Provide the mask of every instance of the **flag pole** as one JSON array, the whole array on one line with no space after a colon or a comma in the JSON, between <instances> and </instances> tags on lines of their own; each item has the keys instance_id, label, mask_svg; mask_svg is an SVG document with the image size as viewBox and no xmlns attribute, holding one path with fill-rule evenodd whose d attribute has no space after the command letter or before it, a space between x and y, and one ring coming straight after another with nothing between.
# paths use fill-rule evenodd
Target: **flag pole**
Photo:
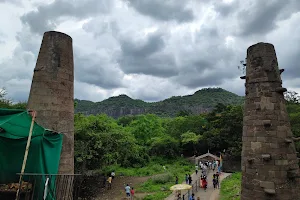
<instances>
[{"instance_id":1,"label":"flag pole","mask_svg":"<svg viewBox=\"0 0 300 200\"><path fill-rule=\"evenodd\" d=\"M21 172L19 180L19 187L16 194L16 199L14 200L18 200L19 198L19 194L22 182L22 177L25 170L28 154L31 140L33 129L34 124L36 115L36 112L34 111L29 111L30 115L31 113L32 118L29 134L26 147L23 161Z\"/></svg>"}]
</instances>

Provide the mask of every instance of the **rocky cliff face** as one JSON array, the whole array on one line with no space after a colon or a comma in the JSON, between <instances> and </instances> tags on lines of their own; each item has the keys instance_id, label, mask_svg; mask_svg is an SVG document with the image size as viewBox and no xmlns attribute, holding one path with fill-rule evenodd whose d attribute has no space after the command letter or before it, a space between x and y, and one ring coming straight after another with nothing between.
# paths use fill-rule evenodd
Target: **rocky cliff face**
<instances>
[{"instance_id":1,"label":"rocky cliff face","mask_svg":"<svg viewBox=\"0 0 300 200\"><path fill-rule=\"evenodd\" d=\"M114 118L118 118L122 116L131 115L138 115L142 114L147 113L147 109L145 108L137 108L131 107L133 108L125 107L113 107L109 108L109 107L107 108L100 108L98 109L96 108L86 112L85 114L91 114L96 115L102 113L104 113Z\"/></svg>"}]
</instances>

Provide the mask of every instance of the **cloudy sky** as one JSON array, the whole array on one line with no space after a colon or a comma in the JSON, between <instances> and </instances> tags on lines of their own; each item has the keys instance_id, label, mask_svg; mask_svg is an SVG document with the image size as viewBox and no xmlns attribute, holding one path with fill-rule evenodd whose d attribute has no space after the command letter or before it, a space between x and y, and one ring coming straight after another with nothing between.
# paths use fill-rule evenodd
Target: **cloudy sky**
<instances>
[{"instance_id":1,"label":"cloudy sky","mask_svg":"<svg viewBox=\"0 0 300 200\"><path fill-rule=\"evenodd\" d=\"M284 86L291 90L300 92L299 63L297 59L300 55L300 0L294 0L147 0L12 0L0 0L0 87L6 87L9 97L17 101L27 100L34 68L44 31L54 30L66 33L73 38L75 69L75 98L100 101L111 96L126 94L132 97L148 101L157 101L171 96L191 94L202 87L221 87L240 95L244 95L244 81L238 79L243 73L237 69L239 61L245 59L247 47L258 42L269 42L274 44L276 49L280 68L286 69L283 75Z\"/></svg>"}]
</instances>

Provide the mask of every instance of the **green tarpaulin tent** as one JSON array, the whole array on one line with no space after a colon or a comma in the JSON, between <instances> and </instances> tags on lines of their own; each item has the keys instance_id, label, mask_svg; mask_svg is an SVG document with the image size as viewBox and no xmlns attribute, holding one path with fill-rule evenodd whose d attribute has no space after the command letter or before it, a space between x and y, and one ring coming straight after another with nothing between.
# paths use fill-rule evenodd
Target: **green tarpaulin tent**
<instances>
[{"instance_id":1,"label":"green tarpaulin tent","mask_svg":"<svg viewBox=\"0 0 300 200\"><path fill-rule=\"evenodd\" d=\"M18 177L15 173L20 173L23 161L27 141L31 124L32 118L28 111L24 110L0 109L0 184L4 184L18 182ZM44 128L36 123L35 122L32 133L32 137L25 170L25 173L50 174L57 174L59 165L63 135Z\"/></svg>"}]
</instances>

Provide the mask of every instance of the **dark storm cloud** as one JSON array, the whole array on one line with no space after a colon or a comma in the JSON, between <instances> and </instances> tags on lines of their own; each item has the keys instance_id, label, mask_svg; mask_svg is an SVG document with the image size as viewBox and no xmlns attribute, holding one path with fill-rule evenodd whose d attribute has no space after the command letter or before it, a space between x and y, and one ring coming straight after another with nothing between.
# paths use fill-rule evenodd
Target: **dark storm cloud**
<instances>
[{"instance_id":1,"label":"dark storm cloud","mask_svg":"<svg viewBox=\"0 0 300 200\"><path fill-rule=\"evenodd\" d=\"M289 1L275 0L269 1L265 1L257 0L255 1L250 1L250 6L246 9L242 9L238 12L237 17L242 20L239 21L240 25L240 32L241 36L247 36L257 34L265 34L273 30L277 27L276 24L277 18L280 14L282 10L284 10L287 6Z\"/></svg>"},{"instance_id":2,"label":"dark storm cloud","mask_svg":"<svg viewBox=\"0 0 300 200\"><path fill-rule=\"evenodd\" d=\"M40 49L40 47L42 40L42 36L35 33L31 33L28 29L27 27L22 30L24 31L17 32L15 39L18 41L20 46L18 47L20 48L25 52L30 52L37 57Z\"/></svg>"},{"instance_id":3,"label":"dark storm cloud","mask_svg":"<svg viewBox=\"0 0 300 200\"><path fill-rule=\"evenodd\" d=\"M93 54L85 56L80 56L80 52L79 50L75 52L75 63L74 61L75 69L75 76L76 80L86 83L90 84L106 89L110 89L119 88L124 86L123 79L123 74L119 69L117 63L115 63L111 60L108 59L106 55Z\"/></svg>"},{"instance_id":4,"label":"dark storm cloud","mask_svg":"<svg viewBox=\"0 0 300 200\"><path fill-rule=\"evenodd\" d=\"M277 30L268 36L269 40L272 38L270 42L274 44L278 60L279 68L284 68L285 70L282 75L285 80L291 80L295 79L299 77L299 71L300 67L299 64L300 44L299 46L300 40L300 28L299 24L300 18L300 12L294 14L287 20L283 21L279 23L281 28Z\"/></svg>"},{"instance_id":5,"label":"dark storm cloud","mask_svg":"<svg viewBox=\"0 0 300 200\"><path fill-rule=\"evenodd\" d=\"M101 17L100 19L98 18L93 19L86 23L84 23L82 27L85 31L93 34L95 38L98 38L104 35L104 34L108 34L113 37L120 32L120 30L116 21L103 21L105 20ZM100 24L99 22L100 20Z\"/></svg>"},{"instance_id":6,"label":"dark storm cloud","mask_svg":"<svg viewBox=\"0 0 300 200\"><path fill-rule=\"evenodd\" d=\"M163 37L163 32L156 32L148 35L145 40L139 41L135 41L126 37L121 39L120 38L120 43L122 52L118 60L119 63L122 70L126 73L141 74L152 75L160 77L168 77L176 75L177 71L174 56L164 52L165 44Z\"/></svg>"},{"instance_id":7,"label":"dark storm cloud","mask_svg":"<svg viewBox=\"0 0 300 200\"><path fill-rule=\"evenodd\" d=\"M212 60L212 62L198 60L200 61L196 63L195 62L193 67L187 63L188 64L186 65L191 67L185 69L186 70L181 70L181 73L177 76L173 78L172 79L176 82L189 88L195 88L212 86L216 85L220 85L226 80L237 77L237 73L238 71L235 66L236 66L235 63L230 60Z\"/></svg>"},{"instance_id":8,"label":"dark storm cloud","mask_svg":"<svg viewBox=\"0 0 300 200\"><path fill-rule=\"evenodd\" d=\"M192 21L194 18L193 11L190 9L186 8L186 6L189 1L187 0L126 0L128 1L130 6L134 7L138 12L142 14L158 20L165 21L169 21L174 20L178 22L185 22Z\"/></svg>"},{"instance_id":9,"label":"dark storm cloud","mask_svg":"<svg viewBox=\"0 0 300 200\"><path fill-rule=\"evenodd\" d=\"M50 4L46 4L38 6L36 10L27 13L21 17L21 21L25 24L28 24L32 32L42 34L46 31L51 30L55 28L58 22L59 18L66 17L78 19L82 19L96 15L103 14L107 14L110 10L112 6L114 1L112 0L106 1L108 0L83 0L76 2L71 2L67 0L56 0Z\"/></svg>"},{"instance_id":10,"label":"dark storm cloud","mask_svg":"<svg viewBox=\"0 0 300 200\"><path fill-rule=\"evenodd\" d=\"M289 52L289 55L286 55L282 58L284 59L279 59L283 56L279 55L277 55L278 57L279 68L281 68L285 69L284 73L282 75L283 78L287 80L290 79L298 78L299 76L300 69L299 60L300 48L299 46L294 48L292 48L296 50L294 51ZM300 38L299 37L298 42L300 42Z\"/></svg>"},{"instance_id":11,"label":"dark storm cloud","mask_svg":"<svg viewBox=\"0 0 300 200\"><path fill-rule=\"evenodd\" d=\"M224 34L214 27L208 25L204 25L200 30L194 34L195 39L194 43L189 44L189 43L177 47L182 50L180 54L181 63L180 70L179 74L171 79L176 82L189 88L196 88L222 84L224 80L237 77L237 71L236 67L239 61L243 54L244 53L234 48L226 47L225 42L226 34ZM189 50L184 50L186 45L192 45Z\"/></svg>"},{"instance_id":12,"label":"dark storm cloud","mask_svg":"<svg viewBox=\"0 0 300 200\"><path fill-rule=\"evenodd\" d=\"M241 2L239 1L235 1L231 3L228 3L220 2L220 0L213 0L213 4L215 8L216 11L221 14L222 17L226 17L230 15L232 15L238 10L238 6L239 7Z\"/></svg>"}]
</instances>

